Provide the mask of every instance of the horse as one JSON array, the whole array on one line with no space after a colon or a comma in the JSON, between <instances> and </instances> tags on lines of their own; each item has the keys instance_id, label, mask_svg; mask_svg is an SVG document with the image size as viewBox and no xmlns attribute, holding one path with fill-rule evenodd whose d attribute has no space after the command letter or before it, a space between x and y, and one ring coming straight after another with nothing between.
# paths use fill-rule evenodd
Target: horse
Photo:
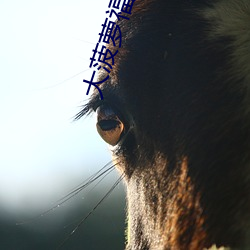
<instances>
[{"instance_id":1,"label":"horse","mask_svg":"<svg viewBox=\"0 0 250 250\"><path fill-rule=\"evenodd\" d=\"M99 91L95 89L89 101L79 113L78 118L93 112L97 113L97 131L106 142L110 144L114 162L119 172L124 176L127 198L127 236L126 250L142 250L250 249L250 146L249 141L250 113L250 1L243 0L135 0L131 14L117 20L122 36L122 44L117 54L108 79L99 86L104 98L100 98ZM98 79L103 80L108 73L100 69ZM109 45L109 50L114 53L118 47Z\"/></svg>"}]
</instances>

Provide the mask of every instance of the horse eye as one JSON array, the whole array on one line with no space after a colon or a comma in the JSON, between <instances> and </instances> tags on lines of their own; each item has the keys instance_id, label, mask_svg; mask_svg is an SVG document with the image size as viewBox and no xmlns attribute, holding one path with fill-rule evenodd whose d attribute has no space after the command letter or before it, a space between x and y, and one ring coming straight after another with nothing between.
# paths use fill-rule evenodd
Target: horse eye
<instances>
[{"instance_id":1,"label":"horse eye","mask_svg":"<svg viewBox=\"0 0 250 250\"><path fill-rule=\"evenodd\" d=\"M103 105L98 107L96 111L97 113L97 125L96 123L97 130L99 134L102 138L104 141L113 146L114 146L119 142L121 138L124 133L124 124L119 118L116 112L108 105Z\"/></svg>"}]
</instances>

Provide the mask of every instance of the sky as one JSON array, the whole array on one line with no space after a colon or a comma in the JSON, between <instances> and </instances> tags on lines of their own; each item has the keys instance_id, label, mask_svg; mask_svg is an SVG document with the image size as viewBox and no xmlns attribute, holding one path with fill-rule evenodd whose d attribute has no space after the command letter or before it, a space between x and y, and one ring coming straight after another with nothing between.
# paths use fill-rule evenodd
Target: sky
<instances>
[{"instance_id":1,"label":"sky","mask_svg":"<svg viewBox=\"0 0 250 250\"><path fill-rule=\"evenodd\" d=\"M92 73L89 68L90 58L98 38L109 0L66 0L0 0L0 128L0 208L6 207L10 210L25 209L43 198L48 200L66 192L85 178L106 164L111 158L108 148L98 135L95 128L95 116L75 122L72 119L89 97L86 94L87 86L82 79L89 79Z\"/></svg>"}]
</instances>

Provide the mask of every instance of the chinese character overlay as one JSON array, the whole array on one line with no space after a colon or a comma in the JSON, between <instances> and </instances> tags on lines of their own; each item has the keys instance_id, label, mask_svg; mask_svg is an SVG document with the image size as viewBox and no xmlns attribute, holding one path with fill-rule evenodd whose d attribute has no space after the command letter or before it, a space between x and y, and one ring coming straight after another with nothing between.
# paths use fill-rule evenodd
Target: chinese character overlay
<instances>
[{"instance_id":1,"label":"chinese character overlay","mask_svg":"<svg viewBox=\"0 0 250 250\"><path fill-rule=\"evenodd\" d=\"M111 40L113 47L121 47L122 41L122 36L120 28L116 23L112 21L107 18L106 17L104 23L101 25L102 27L101 33L99 33L99 40L94 50L93 49L93 54L90 60L90 68L95 68L98 70L103 69L109 74L110 73L115 62L114 58L118 52L118 48L113 54L104 44L99 49L99 45L101 42L105 44L110 44ZM109 18L114 14L118 20L123 19L129 20L129 17L123 15L131 15L132 8L135 0L110 0L108 7L109 9L106 14L110 13ZM103 95L98 85L102 84L104 82L109 79L109 75L108 75L102 80L98 82L94 82L94 78L95 76L96 70L94 69L90 81L84 79L83 82L88 83L89 85L86 95L88 95L90 90L91 86L94 86L99 92L101 101L103 99ZM102 66L98 64L101 62Z\"/></svg>"}]
</instances>

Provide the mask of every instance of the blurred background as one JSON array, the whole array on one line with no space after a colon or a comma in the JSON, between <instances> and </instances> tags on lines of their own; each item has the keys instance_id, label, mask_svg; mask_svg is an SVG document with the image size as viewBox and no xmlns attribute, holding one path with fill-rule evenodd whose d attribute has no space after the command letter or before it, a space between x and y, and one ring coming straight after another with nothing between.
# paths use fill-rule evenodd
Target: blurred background
<instances>
[{"instance_id":1,"label":"blurred background","mask_svg":"<svg viewBox=\"0 0 250 250\"><path fill-rule=\"evenodd\" d=\"M107 146L98 136L95 129L95 117L90 117L74 122L73 118L87 99L86 92L87 86L83 83L83 79L90 79L92 72L89 68L90 58L97 41L101 26L105 19L109 0L59 0L0 0L0 112L1 116L0 133L0 250L29 250L56 249L75 227L92 209L108 191L119 177L118 173L114 171L88 189L84 190L57 208L43 215L44 211L57 204L58 200L87 178L96 172L112 159ZM121 183L115 189L62 247L61 249L112 250L124 249L124 235L125 201L124 188ZM28 219L28 223L17 225L15 224ZM37 219L29 220L37 216Z\"/></svg>"}]
</instances>

